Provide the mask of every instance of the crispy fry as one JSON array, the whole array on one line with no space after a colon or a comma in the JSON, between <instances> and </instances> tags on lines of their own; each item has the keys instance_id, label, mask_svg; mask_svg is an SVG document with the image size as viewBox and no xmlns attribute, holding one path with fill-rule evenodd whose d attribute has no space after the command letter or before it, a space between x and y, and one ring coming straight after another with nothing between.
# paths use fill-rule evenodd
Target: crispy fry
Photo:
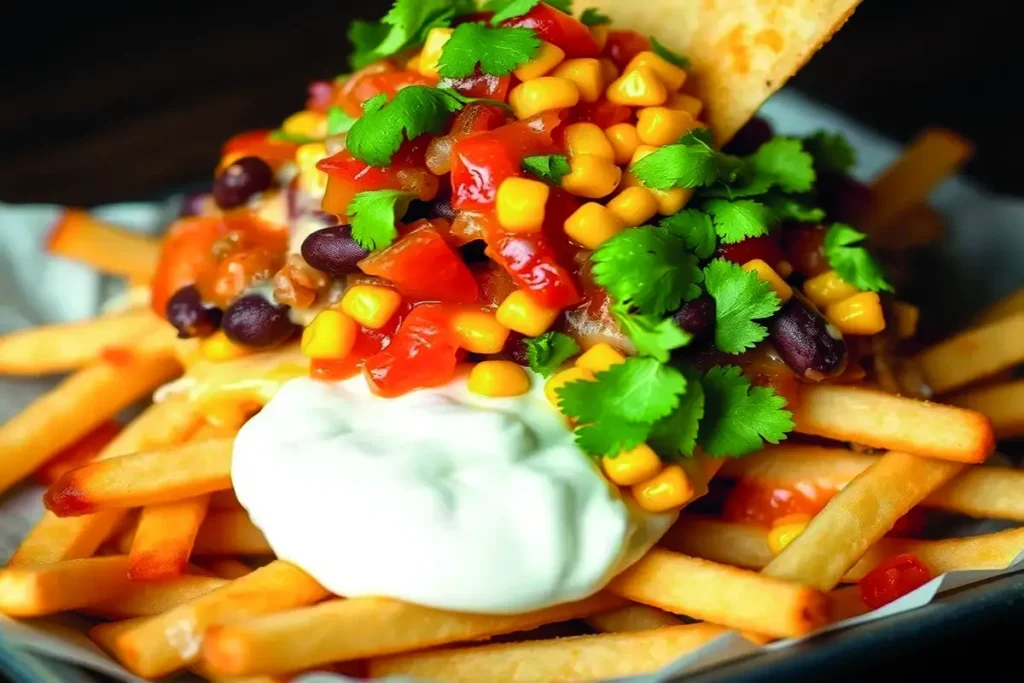
<instances>
[{"instance_id":1,"label":"crispy fry","mask_svg":"<svg viewBox=\"0 0 1024 683\"><path fill-rule=\"evenodd\" d=\"M59 516L75 516L107 509L133 507L177 501L211 492L231 488L230 469L233 437L191 442L185 444L119 457L90 464L68 473L50 487L44 495L44 505Z\"/></svg>"},{"instance_id":2,"label":"crispy fry","mask_svg":"<svg viewBox=\"0 0 1024 683\"><path fill-rule=\"evenodd\" d=\"M1010 316L1024 312L1024 286L1004 296L981 313L973 322L973 327L977 327L984 326Z\"/></svg>"},{"instance_id":3,"label":"crispy fry","mask_svg":"<svg viewBox=\"0 0 1024 683\"><path fill-rule=\"evenodd\" d=\"M202 662L198 662L189 668L192 673L211 683L287 683L302 673L308 672L291 673L263 676L256 676L240 678L230 677L228 678L220 676Z\"/></svg>"},{"instance_id":4,"label":"crispy fry","mask_svg":"<svg viewBox=\"0 0 1024 683\"><path fill-rule=\"evenodd\" d=\"M885 449L897 450L938 459L967 463L981 463L993 450L995 442L990 421L982 413L898 396L866 388L836 385L807 385L802 388L799 399L792 409L798 432Z\"/></svg>"},{"instance_id":5,"label":"crispy fry","mask_svg":"<svg viewBox=\"0 0 1024 683\"><path fill-rule=\"evenodd\" d=\"M208 496L203 495L188 499L145 507L142 511L131 547L129 577L135 580L163 579L182 575L188 561L196 535L206 514L209 500Z\"/></svg>"},{"instance_id":6,"label":"crispy fry","mask_svg":"<svg viewBox=\"0 0 1024 683\"><path fill-rule=\"evenodd\" d=\"M56 455L37 469L34 475L35 479L41 483L49 485L61 477L65 473L90 462L96 459L121 430L121 426L114 420L108 420Z\"/></svg>"},{"instance_id":7,"label":"crispy fry","mask_svg":"<svg viewBox=\"0 0 1024 683\"><path fill-rule=\"evenodd\" d=\"M150 278L160 258L160 240L133 232L104 221L78 209L66 209L52 229L47 242L47 250L56 255L85 263L104 273L123 276L139 280Z\"/></svg>"},{"instance_id":8,"label":"crispy fry","mask_svg":"<svg viewBox=\"0 0 1024 683\"><path fill-rule=\"evenodd\" d=\"M774 558L767 541L768 530L754 525L733 523L711 518L688 516L682 516L662 538L660 544L670 550L690 556L752 570L760 570Z\"/></svg>"},{"instance_id":9,"label":"crispy fry","mask_svg":"<svg viewBox=\"0 0 1024 683\"><path fill-rule=\"evenodd\" d=\"M218 491L210 494L210 502L209 506L211 510L237 510L242 508L232 488L227 490Z\"/></svg>"},{"instance_id":10,"label":"crispy fry","mask_svg":"<svg viewBox=\"0 0 1024 683\"><path fill-rule=\"evenodd\" d=\"M216 576L227 579L235 579L253 572L254 568L236 559L228 558L213 557L196 562L197 566L207 571Z\"/></svg>"},{"instance_id":11,"label":"crispy fry","mask_svg":"<svg viewBox=\"0 0 1024 683\"><path fill-rule=\"evenodd\" d=\"M593 615L585 620L587 624L596 630L611 633L648 630L662 627L683 625L683 621L675 615L646 605L634 604Z\"/></svg>"},{"instance_id":12,"label":"crispy fry","mask_svg":"<svg viewBox=\"0 0 1024 683\"><path fill-rule=\"evenodd\" d=\"M214 671L233 676L280 672L311 667L330 662L353 660L415 650L450 643L481 639L581 617L624 605L621 599L602 593L584 600L524 614L506 615L467 614L440 610L385 598L357 598L329 601L322 604L225 625L209 630L204 648L204 660Z\"/></svg>"},{"instance_id":13,"label":"crispy fry","mask_svg":"<svg viewBox=\"0 0 1024 683\"><path fill-rule=\"evenodd\" d=\"M805 634L824 624L828 619L826 600L823 594L811 587L763 576L744 570L655 548L630 568L612 580L608 587L611 592L631 600L712 623L779 636L795 636Z\"/></svg>"},{"instance_id":14,"label":"crispy fry","mask_svg":"<svg viewBox=\"0 0 1024 683\"><path fill-rule=\"evenodd\" d=\"M927 384L937 394L943 394L996 374L1024 362L1024 344L1020 343L1024 335L1024 313L1018 313L997 320L986 325L968 330L927 349L917 356L917 363Z\"/></svg>"},{"instance_id":15,"label":"crispy fry","mask_svg":"<svg viewBox=\"0 0 1024 683\"><path fill-rule=\"evenodd\" d=\"M991 386L981 387L950 396L945 399L950 404L982 413L991 420L996 438L1008 438L1024 435L1024 380L1017 380Z\"/></svg>"},{"instance_id":16,"label":"crispy fry","mask_svg":"<svg viewBox=\"0 0 1024 683\"><path fill-rule=\"evenodd\" d=\"M127 577L128 559L123 556L68 560L63 562L35 567L8 568L0 570L0 613L20 617L42 616L79 608L91 602L108 598L126 590L130 582Z\"/></svg>"},{"instance_id":17,"label":"crispy fry","mask_svg":"<svg viewBox=\"0 0 1024 683\"><path fill-rule=\"evenodd\" d=\"M86 605L80 610L87 614L110 619L123 619L157 615L227 585L229 581L224 578L189 575L183 575L174 578L151 581L131 581L123 591L112 597Z\"/></svg>"},{"instance_id":18,"label":"crispy fry","mask_svg":"<svg viewBox=\"0 0 1024 683\"><path fill-rule=\"evenodd\" d=\"M286 562L276 561L219 589L153 617L133 621L97 625L90 630L90 636L108 650L129 670L144 678L155 678L187 666L197 661L207 629L217 624L236 619L247 619L254 616L315 603L329 594L303 571Z\"/></svg>"},{"instance_id":19,"label":"crispy fry","mask_svg":"<svg viewBox=\"0 0 1024 683\"><path fill-rule=\"evenodd\" d=\"M254 525L244 510L220 510L210 512L197 534L193 549L194 555L264 555L273 552L261 531Z\"/></svg>"},{"instance_id":20,"label":"crispy fry","mask_svg":"<svg viewBox=\"0 0 1024 683\"><path fill-rule=\"evenodd\" d=\"M926 246L941 238L945 229L944 220L940 213L926 203L921 203L910 207L898 215L892 220L889 228L872 233L873 245L883 249L894 250L903 250Z\"/></svg>"}]
</instances>

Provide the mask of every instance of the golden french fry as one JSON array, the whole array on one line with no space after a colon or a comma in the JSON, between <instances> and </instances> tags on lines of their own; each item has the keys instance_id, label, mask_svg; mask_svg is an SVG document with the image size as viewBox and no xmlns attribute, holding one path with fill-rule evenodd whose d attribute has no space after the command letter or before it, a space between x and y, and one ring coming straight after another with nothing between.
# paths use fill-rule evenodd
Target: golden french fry
<instances>
[{"instance_id":1,"label":"golden french fry","mask_svg":"<svg viewBox=\"0 0 1024 683\"><path fill-rule=\"evenodd\" d=\"M206 515L209 499L205 494L189 499L149 506L142 510L129 555L130 561L129 577L135 580L145 580L164 579L181 575L187 565L197 533Z\"/></svg>"},{"instance_id":2,"label":"golden french fry","mask_svg":"<svg viewBox=\"0 0 1024 683\"><path fill-rule=\"evenodd\" d=\"M131 581L127 578L128 560L124 555L71 560L35 567L8 568L0 570L0 613L11 616L26 617L49 615L82 607L92 602L108 598L127 590Z\"/></svg>"},{"instance_id":3,"label":"golden french fry","mask_svg":"<svg viewBox=\"0 0 1024 683\"><path fill-rule=\"evenodd\" d=\"M241 676L262 673L274 673L307 668L330 662L345 661L415 650L451 643L475 640L583 617L623 605L624 600L602 593L580 601L523 614L505 615L469 614L445 611L385 598L356 598L329 601L315 606L281 612L213 628L207 634L203 657L209 667L222 675Z\"/></svg>"},{"instance_id":4,"label":"golden french fry","mask_svg":"<svg viewBox=\"0 0 1024 683\"><path fill-rule=\"evenodd\" d=\"M241 505L236 496L233 489L229 489L211 493L209 506L211 510L223 510L227 509L234 510L241 509Z\"/></svg>"},{"instance_id":5,"label":"golden french fry","mask_svg":"<svg viewBox=\"0 0 1024 683\"><path fill-rule=\"evenodd\" d=\"M95 462L69 472L51 486L44 495L44 505L59 516L74 516L114 508L128 508L177 501L231 487L230 473L233 437L199 441L193 440L184 444Z\"/></svg>"},{"instance_id":6,"label":"golden french fry","mask_svg":"<svg viewBox=\"0 0 1024 683\"><path fill-rule=\"evenodd\" d=\"M752 570L760 570L774 558L767 541L768 529L754 525L733 523L711 518L688 516L682 516L662 538L660 544L670 550L690 556Z\"/></svg>"},{"instance_id":7,"label":"golden french fry","mask_svg":"<svg viewBox=\"0 0 1024 683\"><path fill-rule=\"evenodd\" d=\"M48 238L47 248L50 253L87 264L104 273L123 276L137 280L148 279L155 269L160 257L161 239L133 232L97 218L84 211L76 209L66 209L53 228Z\"/></svg>"},{"instance_id":8,"label":"golden french fry","mask_svg":"<svg viewBox=\"0 0 1024 683\"><path fill-rule=\"evenodd\" d=\"M1004 296L981 313L973 322L972 327L978 327L987 325L1003 318L1009 317L1020 313L1024 313L1024 286Z\"/></svg>"},{"instance_id":9,"label":"golden french fry","mask_svg":"<svg viewBox=\"0 0 1024 683\"><path fill-rule=\"evenodd\" d=\"M228 558L213 557L202 560L196 562L196 565L206 571L210 572L212 575L226 579L235 579L246 575L254 571L252 567L236 559Z\"/></svg>"},{"instance_id":10,"label":"golden french fry","mask_svg":"<svg viewBox=\"0 0 1024 683\"><path fill-rule=\"evenodd\" d=\"M215 555L264 555L273 552L261 531L252 523L247 513L243 510L219 510L210 512L198 532L193 548L193 554L198 556Z\"/></svg>"},{"instance_id":11,"label":"golden french fry","mask_svg":"<svg viewBox=\"0 0 1024 683\"><path fill-rule=\"evenodd\" d=\"M276 560L244 577L235 580L223 587L155 616L128 622L116 622L98 625L90 629L89 636L111 653L130 671L145 678L159 677L190 665L198 660L204 636L210 627L231 620L244 619L249 623L254 616L315 603L328 595L327 591L300 569L286 562Z\"/></svg>"},{"instance_id":12,"label":"golden french fry","mask_svg":"<svg viewBox=\"0 0 1024 683\"><path fill-rule=\"evenodd\" d=\"M806 634L828 621L827 605L824 595L810 586L761 575L745 570L683 555L655 547L632 566L610 582L607 590L631 600L711 623L778 636L795 636Z\"/></svg>"},{"instance_id":13,"label":"golden french fry","mask_svg":"<svg viewBox=\"0 0 1024 683\"><path fill-rule=\"evenodd\" d=\"M1024 335L1024 313L1017 313L997 320L983 326L970 329L924 350L916 358L917 364L928 386L937 394L943 394L986 378L1024 362L1024 343L1020 343Z\"/></svg>"},{"instance_id":14,"label":"golden french fry","mask_svg":"<svg viewBox=\"0 0 1024 683\"><path fill-rule=\"evenodd\" d=\"M841 385L805 385L795 406L790 406L798 432L885 449L896 450L927 457L965 463L980 463L992 452L995 442L990 421L981 413L894 395L872 389Z\"/></svg>"},{"instance_id":15,"label":"golden french fry","mask_svg":"<svg viewBox=\"0 0 1024 683\"><path fill-rule=\"evenodd\" d=\"M184 575L173 578L150 581L130 581L125 589L115 596L85 605L80 611L90 615L114 620L157 615L227 585L229 581L223 578L191 575Z\"/></svg>"},{"instance_id":16,"label":"golden french fry","mask_svg":"<svg viewBox=\"0 0 1024 683\"><path fill-rule=\"evenodd\" d=\"M921 203L910 207L893 218L887 229L877 231L872 233L873 246L890 250L903 250L927 246L941 238L945 229L944 219L940 213L926 203Z\"/></svg>"},{"instance_id":17,"label":"golden french fry","mask_svg":"<svg viewBox=\"0 0 1024 683\"><path fill-rule=\"evenodd\" d=\"M211 683L288 683L301 674L310 672L292 672L284 674L238 678L233 677L227 678L220 676L215 672L211 671L203 662L198 662L189 668L189 671Z\"/></svg>"},{"instance_id":18,"label":"golden french fry","mask_svg":"<svg viewBox=\"0 0 1024 683\"><path fill-rule=\"evenodd\" d=\"M640 631L664 627L683 625L683 621L675 615L646 605L633 604L593 615L585 619L586 623L596 630L611 633L617 633L633 631Z\"/></svg>"},{"instance_id":19,"label":"golden french fry","mask_svg":"<svg viewBox=\"0 0 1024 683\"><path fill-rule=\"evenodd\" d=\"M996 438L1009 438L1024 435L1024 380L1017 380L984 387L980 387L947 397L945 401L956 406L979 412L991 420Z\"/></svg>"}]
</instances>

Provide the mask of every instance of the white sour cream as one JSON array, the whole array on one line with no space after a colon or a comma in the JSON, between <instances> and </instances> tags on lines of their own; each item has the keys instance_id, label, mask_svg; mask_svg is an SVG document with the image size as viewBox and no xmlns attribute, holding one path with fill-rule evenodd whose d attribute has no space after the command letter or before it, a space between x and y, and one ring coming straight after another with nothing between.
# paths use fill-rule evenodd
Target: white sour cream
<instances>
[{"instance_id":1,"label":"white sour cream","mask_svg":"<svg viewBox=\"0 0 1024 683\"><path fill-rule=\"evenodd\" d=\"M677 514L647 514L622 497L574 443L572 433L544 398L539 377L529 395L491 400L468 392L463 375L440 389L415 391L395 399L373 397L361 375L337 384L303 378L292 380L241 430L235 442L232 475L236 495L279 557L299 565L333 593L344 596L387 596L437 608L482 613L518 613L583 598L600 590L610 579L642 556L667 531Z\"/></svg>"}]
</instances>

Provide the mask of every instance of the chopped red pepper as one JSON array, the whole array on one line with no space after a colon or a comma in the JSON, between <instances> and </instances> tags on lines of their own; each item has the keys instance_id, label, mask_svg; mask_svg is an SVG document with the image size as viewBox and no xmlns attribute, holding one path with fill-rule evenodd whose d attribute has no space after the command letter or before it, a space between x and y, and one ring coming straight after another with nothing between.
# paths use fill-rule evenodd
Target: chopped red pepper
<instances>
[{"instance_id":1,"label":"chopped red pepper","mask_svg":"<svg viewBox=\"0 0 1024 683\"><path fill-rule=\"evenodd\" d=\"M382 60L369 65L354 73L345 80L337 84L337 90L334 95L333 104L341 107L349 116L358 117L363 113L362 104L379 94L385 94L390 100L401 88L411 85L433 85L437 82L415 71L403 69L390 60Z\"/></svg>"},{"instance_id":2,"label":"chopped red pepper","mask_svg":"<svg viewBox=\"0 0 1024 683\"><path fill-rule=\"evenodd\" d=\"M568 14L555 9L541 2L523 15L506 20L502 25L506 27L524 27L533 29L541 39L558 47L564 51L567 58L584 58L597 57L601 51L600 45L586 26Z\"/></svg>"},{"instance_id":3,"label":"chopped red pepper","mask_svg":"<svg viewBox=\"0 0 1024 683\"><path fill-rule=\"evenodd\" d=\"M762 236L748 238L734 244L723 244L719 246L717 255L730 261L742 265L753 259L760 259L775 269L781 261L785 260L785 254L781 248L776 237L772 235L760 235Z\"/></svg>"},{"instance_id":4,"label":"chopped red pepper","mask_svg":"<svg viewBox=\"0 0 1024 683\"><path fill-rule=\"evenodd\" d=\"M571 110L570 119L575 122L591 122L604 129L614 125L631 121L633 114L632 110L627 106L613 103L603 99L595 103L580 102Z\"/></svg>"},{"instance_id":5,"label":"chopped red pepper","mask_svg":"<svg viewBox=\"0 0 1024 683\"><path fill-rule=\"evenodd\" d=\"M636 31L628 30L614 30L609 32L604 46L603 55L613 60L620 69L624 69L629 62L639 53L651 49L651 43L646 37Z\"/></svg>"},{"instance_id":6,"label":"chopped red pepper","mask_svg":"<svg viewBox=\"0 0 1024 683\"><path fill-rule=\"evenodd\" d=\"M417 301L440 301L460 303L469 303L478 299L478 287L472 273L459 256L427 221L423 221L423 225L414 229L387 248L373 253L360 262L360 267L364 273L383 278L393 283L402 295Z\"/></svg>"},{"instance_id":7,"label":"chopped red pepper","mask_svg":"<svg viewBox=\"0 0 1024 683\"><path fill-rule=\"evenodd\" d=\"M298 144L290 141L272 139L269 134L273 131L261 129L244 132L231 137L222 147L222 158L232 157L255 156L260 158L272 167L276 168L282 164L293 160Z\"/></svg>"},{"instance_id":8,"label":"chopped red pepper","mask_svg":"<svg viewBox=\"0 0 1024 683\"><path fill-rule=\"evenodd\" d=\"M930 581L933 577L931 570L918 558L911 554L900 554L892 557L884 561L862 577L858 584L862 600L870 609L876 609L892 602Z\"/></svg>"},{"instance_id":9,"label":"chopped red pepper","mask_svg":"<svg viewBox=\"0 0 1024 683\"><path fill-rule=\"evenodd\" d=\"M373 392L384 397L394 397L416 389L440 386L451 380L458 362L458 345L450 329L449 315L444 305L437 304L421 304L414 307L399 327L390 344L382 351L365 359L363 370Z\"/></svg>"},{"instance_id":10,"label":"chopped red pepper","mask_svg":"<svg viewBox=\"0 0 1024 683\"><path fill-rule=\"evenodd\" d=\"M738 482L726 499L722 514L723 519L730 522L755 525L769 528L780 518L796 514L816 515L825 505L833 494L809 483L800 485L796 487L776 486L770 483L750 480Z\"/></svg>"},{"instance_id":11,"label":"chopped red pepper","mask_svg":"<svg viewBox=\"0 0 1024 683\"><path fill-rule=\"evenodd\" d=\"M410 180L416 174L428 173L425 167L425 152L429 141L428 136L421 136L413 140L406 141L394 156L390 165L383 168L373 167L356 158L346 149L317 163L317 168L327 174L328 181L321 207L325 212L341 216L345 214L352 199L358 192L385 189L406 190L413 191ZM436 191L437 185L435 177L433 184L420 184L421 200L430 199Z\"/></svg>"},{"instance_id":12,"label":"chopped red pepper","mask_svg":"<svg viewBox=\"0 0 1024 683\"><path fill-rule=\"evenodd\" d=\"M511 82L511 76L499 76L483 73L478 66L472 75L457 79L445 78L439 83L439 87L452 89L467 97L488 99L505 102Z\"/></svg>"}]
</instances>

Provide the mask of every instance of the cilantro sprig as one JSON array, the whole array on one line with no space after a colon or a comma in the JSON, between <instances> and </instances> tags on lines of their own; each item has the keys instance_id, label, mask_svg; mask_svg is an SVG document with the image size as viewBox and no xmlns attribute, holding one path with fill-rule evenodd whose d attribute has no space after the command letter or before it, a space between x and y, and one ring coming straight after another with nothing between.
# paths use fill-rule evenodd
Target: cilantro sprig
<instances>
[{"instance_id":1,"label":"cilantro sprig","mask_svg":"<svg viewBox=\"0 0 1024 683\"><path fill-rule=\"evenodd\" d=\"M767 336L767 328L754 321L768 318L780 308L781 301L768 282L759 279L756 273L745 270L739 265L723 259L715 259L704 268L706 290L715 301L716 318L715 329L715 345L719 350L732 354L738 354L751 348Z\"/></svg>"},{"instance_id":2,"label":"cilantro sprig","mask_svg":"<svg viewBox=\"0 0 1024 683\"><path fill-rule=\"evenodd\" d=\"M612 19L596 8L589 7L584 9L579 18L579 21L586 26L590 27L610 24Z\"/></svg>"},{"instance_id":3,"label":"cilantro sprig","mask_svg":"<svg viewBox=\"0 0 1024 683\"><path fill-rule=\"evenodd\" d=\"M687 346L693 337L677 325L672 319L659 316L632 313L626 305L617 302L610 310L622 330L633 344L639 354L651 357L664 364L670 360L672 351Z\"/></svg>"},{"instance_id":4,"label":"cilantro sprig","mask_svg":"<svg viewBox=\"0 0 1024 683\"><path fill-rule=\"evenodd\" d=\"M542 42L533 29L519 27L515 28L491 27L476 23L465 23L458 26L443 47L438 64L438 74L445 78L463 78L473 74L478 64L483 73L498 76L505 76L535 56Z\"/></svg>"},{"instance_id":5,"label":"cilantro sprig","mask_svg":"<svg viewBox=\"0 0 1024 683\"><path fill-rule=\"evenodd\" d=\"M552 154L548 155L530 156L523 159L521 166L524 170L554 185L561 185L562 178L571 171L567 156Z\"/></svg>"},{"instance_id":6,"label":"cilantro sprig","mask_svg":"<svg viewBox=\"0 0 1024 683\"><path fill-rule=\"evenodd\" d=\"M714 457L741 457L762 448L764 442L778 444L795 427L791 412L785 409L786 400L768 387L752 387L750 381L742 373L738 366L714 366L706 372L701 381L704 397L704 415L699 428L698 440L705 452Z\"/></svg>"},{"instance_id":7,"label":"cilantro sprig","mask_svg":"<svg viewBox=\"0 0 1024 683\"><path fill-rule=\"evenodd\" d=\"M804 149L813 157L815 167L822 171L829 171L837 173L848 173L856 163L856 155L853 148L842 134L819 130L803 139Z\"/></svg>"},{"instance_id":8,"label":"cilantro sprig","mask_svg":"<svg viewBox=\"0 0 1024 683\"><path fill-rule=\"evenodd\" d=\"M328 109L326 118L327 122L327 135L330 136L348 132L357 119L348 115L340 106L333 106Z\"/></svg>"},{"instance_id":9,"label":"cilantro sprig","mask_svg":"<svg viewBox=\"0 0 1024 683\"><path fill-rule=\"evenodd\" d=\"M370 63L395 54L423 42L427 33L433 28L449 26L456 15L473 11L475 3L470 0L395 0L393 6L380 22L355 21L350 24L348 36L355 49L350 58L353 68L360 68Z\"/></svg>"},{"instance_id":10,"label":"cilantro sprig","mask_svg":"<svg viewBox=\"0 0 1024 683\"><path fill-rule=\"evenodd\" d=\"M545 377L549 376L559 368L565 361L579 353L581 349L575 339L565 334L555 331L550 331L538 337L526 339L524 341L529 369Z\"/></svg>"},{"instance_id":11,"label":"cilantro sprig","mask_svg":"<svg viewBox=\"0 0 1024 683\"><path fill-rule=\"evenodd\" d=\"M389 246L397 237L397 230L395 224L408 210L411 201L415 195L397 190L374 190L361 192L354 196L347 209L351 225L352 237L363 248L371 251Z\"/></svg>"},{"instance_id":12,"label":"cilantro sprig","mask_svg":"<svg viewBox=\"0 0 1024 683\"><path fill-rule=\"evenodd\" d=\"M690 60L668 48L658 41L654 36L650 36L651 50L670 63L685 69L691 66Z\"/></svg>"},{"instance_id":13,"label":"cilantro sprig","mask_svg":"<svg viewBox=\"0 0 1024 683\"><path fill-rule=\"evenodd\" d=\"M463 108L463 101L447 90L425 86L414 85L402 88L389 103L385 94L380 94L365 102L363 115L351 125L347 138L347 147L353 156L372 166L387 166L404 141L413 139L425 133L437 134L443 130L453 114Z\"/></svg>"},{"instance_id":14,"label":"cilantro sprig","mask_svg":"<svg viewBox=\"0 0 1024 683\"><path fill-rule=\"evenodd\" d=\"M867 249L859 245L866 238L865 234L843 223L834 223L825 234L823 242L824 253L831 267L835 269L844 280L862 290L871 291L894 291L893 287L886 279L884 270Z\"/></svg>"},{"instance_id":15,"label":"cilantro sprig","mask_svg":"<svg viewBox=\"0 0 1024 683\"><path fill-rule=\"evenodd\" d=\"M491 20L492 25L496 25L513 18L524 15L541 3L541 0L489 0L483 5L483 10L496 12ZM545 4L566 13L571 13L572 0L544 0Z\"/></svg>"}]
</instances>

